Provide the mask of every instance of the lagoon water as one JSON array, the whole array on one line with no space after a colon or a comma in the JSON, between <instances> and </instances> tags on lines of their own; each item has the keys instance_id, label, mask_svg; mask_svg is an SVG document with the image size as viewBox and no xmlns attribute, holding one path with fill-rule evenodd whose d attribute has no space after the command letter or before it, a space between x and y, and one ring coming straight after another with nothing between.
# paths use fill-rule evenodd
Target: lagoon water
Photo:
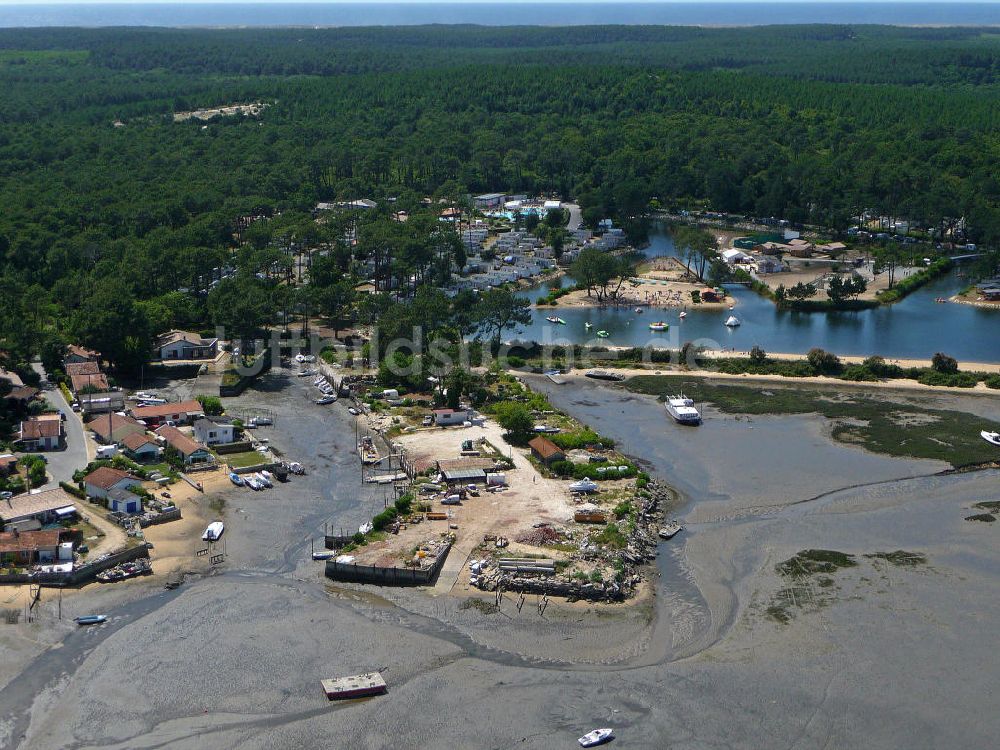
<instances>
[{"instance_id":1,"label":"lagoon water","mask_svg":"<svg viewBox=\"0 0 1000 750\"><path fill-rule=\"evenodd\" d=\"M969 284L954 271L921 288L895 305L855 312L807 313L778 310L772 302L739 285L730 285L728 289L737 302L735 311L701 310L688 305L688 316L681 322L678 309L649 310L637 315L632 308L611 309L560 307L532 310L534 322L518 331L517 338L548 343L680 347L684 342L701 340L706 346L748 351L756 344L770 352L803 353L816 346L843 355L879 355L889 358L928 359L940 350L963 361L1000 362L1000 312L959 304L937 304L936 298L951 296ZM670 236L663 227L656 227L645 252L649 257L677 255ZM526 292L533 300L545 295L550 287L573 283L563 278ZM662 319L670 324L670 331L656 334L648 329L649 321ZM732 330L723 325L723 321L734 313L743 325ZM566 325L550 324L545 317L554 315L565 319ZM605 330L611 335L606 340L594 337L597 330ZM594 326L589 332L584 326L588 321Z\"/></svg>"},{"instance_id":2,"label":"lagoon water","mask_svg":"<svg viewBox=\"0 0 1000 750\"><path fill-rule=\"evenodd\" d=\"M186 2L164 3L104 3L0 4L0 27L51 26L230 26L356 26L441 24L516 25L575 25L608 24L738 26L782 24L845 23L910 25L1000 25L1000 5L993 3L937 2L925 3L895 2L866 3L862 2L552 2L530 3L524 1L507 3L485 2L314 2L208 3Z\"/></svg>"}]
</instances>

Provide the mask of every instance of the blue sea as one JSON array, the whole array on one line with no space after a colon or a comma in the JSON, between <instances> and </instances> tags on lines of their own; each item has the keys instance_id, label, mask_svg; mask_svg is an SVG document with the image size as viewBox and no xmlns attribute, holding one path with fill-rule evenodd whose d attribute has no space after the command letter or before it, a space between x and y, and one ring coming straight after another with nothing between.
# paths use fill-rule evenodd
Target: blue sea
<instances>
[{"instance_id":1,"label":"blue sea","mask_svg":"<svg viewBox=\"0 0 1000 750\"><path fill-rule=\"evenodd\" d=\"M100 26L238 27L255 26L351 26L440 24L517 25L586 25L595 24L740 26L786 24L883 24L917 26L963 25L968 26L1000 26L1000 3L937 2L933 3L886 2L663 2L514 2L503 3L485 2L402 3L398 2L231 3L150 3L0 4L0 27L61 26L95 27Z\"/></svg>"}]
</instances>

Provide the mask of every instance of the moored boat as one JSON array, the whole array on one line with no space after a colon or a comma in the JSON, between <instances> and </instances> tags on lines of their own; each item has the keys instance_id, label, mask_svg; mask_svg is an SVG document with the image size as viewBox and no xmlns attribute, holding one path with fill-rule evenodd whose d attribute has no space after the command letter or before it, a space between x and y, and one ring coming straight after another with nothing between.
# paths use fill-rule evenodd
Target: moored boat
<instances>
[{"instance_id":1,"label":"moored boat","mask_svg":"<svg viewBox=\"0 0 1000 750\"><path fill-rule=\"evenodd\" d=\"M107 616L100 614L94 614L92 615L87 615L74 618L74 620L78 625L83 626L94 625L103 623L107 621Z\"/></svg>"},{"instance_id":2,"label":"moored boat","mask_svg":"<svg viewBox=\"0 0 1000 750\"><path fill-rule=\"evenodd\" d=\"M687 313L686 311L682 311L681 313L680 311L679 318L682 319L683 319L687 317Z\"/></svg>"},{"instance_id":3,"label":"moored boat","mask_svg":"<svg viewBox=\"0 0 1000 750\"><path fill-rule=\"evenodd\" d=\"M701 420L700 414L694 405L694 401L682 394L668 396L665 404L666 412L677 422L683 424L699 424Z\"/></svg>"},{"instance_id":4,"label":"moored boat","mask_svg":"<svg viewBox=\"0 0 1000 750\"><path fill-rule=\"evenodd\" d=\"M599 330L596 335L601 338L606 338L610 335L607 331L603 330Z\"/></svg>"},{"instance_id":5,"label":"moored boat","mask_svg":"<svg viewBox=\"0 0 1000 750\"><path fill-rule=\"evenodd\" d=\"M656 321L650 323L648 327L653 331L665 331L669 329L669 324L663 321Z\"/></svg>"},{"instance_id":6,"label":"moored boat","mask_svg":"<svg viewBox=\"0 0 1000 750\"><path fill-rule=\"evenodd\" d=\"M683 527L678 523L674 521L669 521L659 528L658 535L664 539L670 539L682 530Z\"/></svg>"},{"instance_id":7,"label":"moored boat","mask_svg":"<svg viewBox=\"0 0 1000 750\"><path fill-rule=\"evenodd\" d=\"M611 728L600 728L591 731L578 739L578 743L584 748L594 747L606 743L615 737Z\"/></svg>"},{"instance_id":8,"label":"moored boat","mask_svg":"<svg viewBox=\"0 0 1000 750\"><path fill-rule=\"evenodd\" d=\"M741 324L740 320L736 316L732 315L724 322L724 326L732 328L740 326Z\"/></svg>"},{"instance_id":9,"label":"moored boat","mask_svg":"<svg viewBox=\"0 0 1000 750\"><path fill-rule=\"evenodd\" d=\"M585 376L592 379L603 380L615 382L620 382L625 380L625 376L617 373L604 370L594 369L586 372Z\"/></svg>"},{"instance_id":10,"label":"moored boat","mask_svg":"<svg viewBox=\"0 0 1000 750\"><path fill-rule=\"evenodd\" d=\"M1000 446L1000 432L992 432L983 430L980 434L982 438L991 444Z\"/></svg>"}]
</instances>

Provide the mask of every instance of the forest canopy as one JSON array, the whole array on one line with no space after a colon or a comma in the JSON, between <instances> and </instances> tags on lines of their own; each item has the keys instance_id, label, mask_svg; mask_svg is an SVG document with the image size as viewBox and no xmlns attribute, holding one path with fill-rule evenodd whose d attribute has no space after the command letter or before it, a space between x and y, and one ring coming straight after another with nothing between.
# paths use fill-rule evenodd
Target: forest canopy
<instances>
[{"instance_id":1,"label":"forest canopy","mask_svg":"<svg viewBox=\"0 0 1000 750\"><path fill-rule=\"evenodd\" d=\"M703 205L715 210L842 227L863 208L933 224L945 217L966 217L969 239L993 247L1000 238L1000 81L1000 36L994 30L823 26L716 29L649 27L489 28L473 26L279 30L58 29L0 30L0 206L0 347L22 357L38 352L52 337L98 339L111 349L116 330L129 335L117 345L121 363L141 360L141 341L169 325L211 326L214 307L197 293L211 269L240 260L241 276L224 289L261 317L270 309L311 303L338 310L347 292L333 286L314 300L261 299L258 289L271 281L241 269L272 267L239 251L234 236L239 216L282 214L290 237L309 235L310 211L318 201L397 198L400 205L418 206L420 197L498 191L557 194L577 199L587 213L626 220L659 206ZM268 105L258 115L174 122L174 112L255 101ZM413 266L421 279L436 279L451 240L438 237ZM405 242L383 225L361 235L364 243Z\"/></svg>"}]
</instances>

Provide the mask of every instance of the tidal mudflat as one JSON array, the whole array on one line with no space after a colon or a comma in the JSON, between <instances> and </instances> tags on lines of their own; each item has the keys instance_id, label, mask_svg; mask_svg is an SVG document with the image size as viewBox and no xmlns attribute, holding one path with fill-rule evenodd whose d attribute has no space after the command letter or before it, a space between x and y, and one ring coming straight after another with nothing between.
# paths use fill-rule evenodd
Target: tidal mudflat
<instances>
[{"instance_id":1,"label":"tidal mudflat","mask_svg":"<svg viewBox=\"0 0 1000 750\"><path fill-rule=\"evenodd\" d=\"M271 443L308 464L308 476L265 495L229 491L226 504L228 559L215 574L191 579L174 592L147 592L119 605L107 599L108 625L86 632L43 620L38 633L67 630L58 647L34 646L38 655L0 691L1 745L28 748L271 748L330 743L351 747L568 747L593 726L615 726L621 747L989 746L1000 728L991 700L998 670L988 655L1000 604L1000 524L966 522L977 503L1000 501L1000 471L941 475L945 462L883 456L831 440L828 425L815 415L755 416L750 421L706 410L706 425L691 429L672 425L652 398L592 384L550 387L552 403L608 434L680 492L684 533L664 545L654 592L631 607L551 606L541 615L530 598L519 611L510 597L492 614L462 598L407 591L332 586L309 556L309 540L325 522L354 526L380 499L359 483L351 426L342 412L311 406L304 387L276 372L243 400L266 399L273 408L294 410L295 419L277 421ZM380 668L390 684L388 696L330 705L319 690L320 677ZM807 550L823 550L855 564L789 576L787 562Z\"/></svg>"}]
</instances>

